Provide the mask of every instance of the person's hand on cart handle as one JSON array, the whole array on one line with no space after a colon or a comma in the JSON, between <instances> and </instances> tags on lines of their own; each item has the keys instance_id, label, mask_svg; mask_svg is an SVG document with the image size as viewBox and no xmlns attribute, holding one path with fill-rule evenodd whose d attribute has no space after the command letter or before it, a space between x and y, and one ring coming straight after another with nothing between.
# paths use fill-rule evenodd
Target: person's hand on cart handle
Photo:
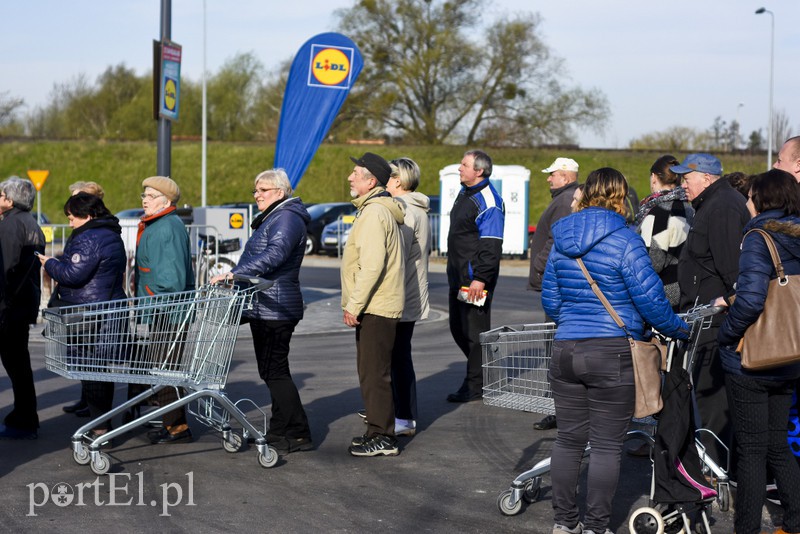
<instances>
[{"instance_id":1,"label":"person's hand on cart handle","mask_svg":"<svg viewBox=\"0 0 800 534\"><path fill-rule=\"evenodd\" d=\"M52 257L39 253L34 253L37 258L40 262L43 267L45 263L46 263L46 261L52 258Z\"/></svg>"},{"instance_id":2,"label":"person's hand on cart handle","mask_svg":"<svg viewBox=\"0 0 800 534\"><path fill-rule=\"evenodd\" d=\"M727 308L729 305L728 301L722 296L715 298L711 303L712 307L718 307ZM732 303L732 298L731 301Z\"/></svg>"},{"instance_id":3,"label":"person's hand on cart handle","mask_svg":"<svg viewBox=\"0 0 800 534\"><path fill-rule=\"evenodd\" d=\"M234 275L232 271L227 273L221 274L213 276L210 280L210 284L216 284L224 282L228 282L229 283L233 281Z\"/></svg>"}]
</instances>

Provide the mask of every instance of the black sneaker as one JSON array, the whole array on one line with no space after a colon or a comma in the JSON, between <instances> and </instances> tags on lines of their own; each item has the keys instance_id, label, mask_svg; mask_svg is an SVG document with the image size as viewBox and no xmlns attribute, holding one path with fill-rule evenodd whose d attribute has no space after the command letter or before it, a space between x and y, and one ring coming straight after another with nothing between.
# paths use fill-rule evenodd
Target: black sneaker
<instances>
[{"instance_id":1,"label":"black sneaker","mask_svg":"<svg viewBox=\"0 0 800 534\"><path fill-rule=\"evenodd\" d=\"M362 445L369 439L366 433L364 435L353 437L351 441L351 445L354 446L360 446Z\"/></svg>"},{"instance_id":2,"label":"black sneaker","mask_svg":"<svg viewBox=\"0 0 800 534\"><path fill-rule=\"evenodd\" d=\"M380 455L391 456L395 456L399 454L399 449L397 446L397 441L394 437L376 434L358 445L351 445L348 450L351 455L367 457Z\"/></svg>"}]
</instances>

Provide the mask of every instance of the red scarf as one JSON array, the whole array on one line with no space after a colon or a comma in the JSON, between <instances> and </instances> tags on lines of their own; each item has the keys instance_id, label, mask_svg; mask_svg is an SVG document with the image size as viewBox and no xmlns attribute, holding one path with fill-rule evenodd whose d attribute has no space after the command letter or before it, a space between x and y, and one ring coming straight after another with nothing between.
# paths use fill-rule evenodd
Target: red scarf
<instances>
[{"instance_id":1,"label":"red scarf","mask_svg":"<svg viewBox=\"0 0 800 534\"><path fill-rule=\"evenodd\" d=\"M157 219L175 211L178 209L174 206L169 206L163 210L151 216L143 216L138 224L136 243L137 247L138 247L141 236L144 230L148 224Z\"/></svg>"}]
</instances>

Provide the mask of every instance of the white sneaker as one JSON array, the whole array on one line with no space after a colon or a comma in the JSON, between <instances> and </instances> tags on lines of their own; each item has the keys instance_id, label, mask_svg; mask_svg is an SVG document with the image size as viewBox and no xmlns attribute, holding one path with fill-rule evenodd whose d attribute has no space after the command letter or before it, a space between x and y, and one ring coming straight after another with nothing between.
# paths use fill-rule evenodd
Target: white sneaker
<instances>
[{"instance_id":1,"label":"white sneaker","mask_svg":"<svg viewBox=\"0 0 800 534\"><path fill-rule=\"evenodd\" d=\"M414 436L416 432L416 422L413 420L409 420L395 418L395 436Z\"/></svg>"}]
</instances>

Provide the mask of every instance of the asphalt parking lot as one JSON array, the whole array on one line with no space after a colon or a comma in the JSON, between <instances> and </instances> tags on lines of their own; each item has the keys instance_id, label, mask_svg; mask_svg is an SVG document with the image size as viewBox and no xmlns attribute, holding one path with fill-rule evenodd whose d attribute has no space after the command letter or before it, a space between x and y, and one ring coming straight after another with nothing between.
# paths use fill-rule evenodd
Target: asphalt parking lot
<instances>
[{"instance_id":1,"label":"asphalt parking lot","mask_svg":"<svg viewBox=\"0 0 800 534\"><path fill-rule=\"evenodd\" d=\"M62 412L61 406L79 398L79 384L44 369L44 341L38 328L32 331L30 343L42 426L37 440L22 442L0 441L0 532L90 532L123 529L129 532L214 532L235 530L277 532L517 532L550 533L552 525L548 476L544 475L539 499L511 518L500 513L495 500L516 475L548 456L557 430L534 431L532 425L541 415L471 403L458 405L446 402L444 397L461 383L465 365L450 336L446 319L446 281L440 272L431 273L433 317L415 328L414 345L420 412L416 437L400 439L402 453L396 457L354 458L346 452L351 437L362 434L365 426L355 412L362 407L355 368L355 346L353 332L341 325L336 261L306 262L301 278L309 307L292 343L292 371L310 420L316 450L283 456L274 468L260 467L254 447L233 454L222 450L220 434L192 420L193 443L153 446L147 440L145 427L130 432L108 451L113 463L110 474L100 477L73 461L68 438L85 421ZM544 318L535 296L524 291L523 270L508 268L502 274L493 309L493 325L541 322ZM650 460L623 455L622 473L610 528L625 534L630 513L646 505L650 482ZM247 327L241 329L225 391L232 400L247 398L267 410L270 398L257 373ZM13 398L5 372L0 373L0 415L7 413ZM732 514L713 508L714 532L732 532ZM251 404L241 405L255 423L264 420ZM773 509L765 508L764 529L771 529ZM124 384L117 385L117 402L124 398Z\"/></svg>"}]
</instances>

